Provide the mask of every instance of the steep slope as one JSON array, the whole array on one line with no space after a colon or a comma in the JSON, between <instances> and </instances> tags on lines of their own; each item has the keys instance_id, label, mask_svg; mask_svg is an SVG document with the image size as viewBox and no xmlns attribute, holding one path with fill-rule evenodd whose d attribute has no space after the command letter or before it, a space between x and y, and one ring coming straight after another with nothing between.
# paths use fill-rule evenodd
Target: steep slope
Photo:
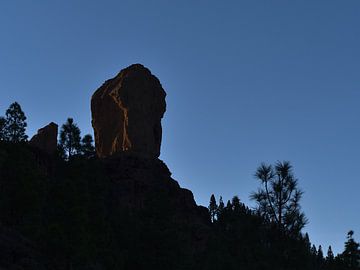
<instances>
[{"instance_id":1,"label":"steep slope","mask_svg":"<svg viewBox=\"0 0 360 270\"><path fill-rule=\"evenodd\" d=\"M148 158L128 153L122 153L103 159L87 159L78 157L66 162L27 145L0 144L0 219L6 228L11 228L15 235L20 235L31 249L24 249L21 241L14 248L26 257L49 269L189 269L200 260L206 248L210 233L210 223L206 208L197 206L190 191L182 188L171 177L171 173L163 162L156 158ZM12 238L11 233L0 234L0 250L8 244L1 239Z\"/></svg>"}]
</instances>

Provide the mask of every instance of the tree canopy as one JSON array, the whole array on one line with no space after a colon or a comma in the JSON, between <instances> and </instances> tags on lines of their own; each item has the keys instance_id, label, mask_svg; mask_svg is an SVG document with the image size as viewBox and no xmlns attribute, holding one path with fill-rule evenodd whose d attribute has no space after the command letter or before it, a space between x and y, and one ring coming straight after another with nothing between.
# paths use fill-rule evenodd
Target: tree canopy
<instances>
[{"instance_id":1,"label":"tree canopy","mask_svg":"<svg viewBox=\"0 0 360 270\"><path fill-rule=\"evenodd\" d=\"M257 202L257 211L268 220L278 225L278 227L282 230L296 234L300 233L307 222L305 215L302 211L299 203L303 193L298 187L298 181L294 176L291 164L287 161L282 162L278 161L274 166L263 163L257 168L255 175L256 179L260 180L261 186L257 192L253 192L250 197L253 200Z\"/></svg>"},{"instance_id":2,"label":"tree canopy","mask_svg":"<svg viewBox=\"0 0 360 270\"><path fill-rule=\"evenodd\" d=\"M210 217L212 222L214 222L215 221L218 207L216 201L214 194L212 194L210 198L210 201L208 209L209 209Z\"/></svg>"},{"instance_id":3,"label":"tree canopy","mask_svg":"<svg viewBox=\"0 0 360 270\"><path fill-rule=\"evenodd\" d=\"M5 120L0 120L0 123L1 135L5 140L16 143L19 142L26 141L28 137L25 133L27 125L26 120L27 119L19 104L20 103L14 102L9 107L6 112L5 124L3 121Z\"/></svg>"},{"instance_id":4,"label":"tree canopy","mask_svg":"<svg viewBox=\"0 0 360 270\"><path fill-rule=\"evenodd\" d=\"M65 151L66 155L69 159L74 155L79 153L81 149L81 144L80 142L81 138L80 133L81 133L79 128L72 118L68 118L65 124L62 125L60 132L60 139L59 143L60 145L60 149L62 149Z\"/></svg>"},{"instance_id":5,"label":"tree canopy","mask_svg":"<svg viewBox=\"0 0 360 270\"><path fill-rule=\"evenodd\" d=\"M350 230L347 235L347 240L345 243L345 247L344 251L342 255L345 265L351 269L360 269L360 258L359 243L357 243L354 239L353 234L354 236L354 231Z\"/></svg>"},{"instance_id":6,"label":"tree canopy","mask_svg":"<svg viewBox=\"0 0 360 270\"><path fill-rule=\"evenodd\" d=\"M95 148L93 144L93 140L92 135L88 134L87 134L82 138L81 143L81 153L84 157L89 158L94 156L95 154Z\"/></svg>"}]
</instances>

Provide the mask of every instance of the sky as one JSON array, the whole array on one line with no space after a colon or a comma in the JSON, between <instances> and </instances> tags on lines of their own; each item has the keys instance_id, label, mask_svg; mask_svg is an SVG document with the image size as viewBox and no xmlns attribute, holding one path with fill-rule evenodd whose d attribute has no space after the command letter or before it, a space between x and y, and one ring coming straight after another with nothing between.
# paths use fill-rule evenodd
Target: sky
<instances>
[{"instance_id":1,"label":"sky","mask_svg":"<svg viewBox=\"0 0 360 270\"><path fill-rule=\"evenodd\" d=\"M73 117L84 134L92 133L90 103L92 93L104 82L132 63L142 63L158 77L167 93L167 111L163 119L163 140L160 159L164 160L181 186L192 190L197 204L207 206L212 193L227 200L237 194L246 205L255 206L248 195L260 185L253 175L260 162L274 163L279 160L290 160L301 187L305 193L301 203L309 222L304 231L309 233L312 243L323 246L324 253L331 244L335 253L342 252L347 232L351 229L355 231L355 239L360 241L359 193L360 187L359 162L360 142L360 85L359 81L360 55L360 4L359 0L253 1L188 1L144 0L118 1L66 0L58 1L38 0L34 1L4 0L0 2L0 115L4 115L7 108L14 101L19 102L27 116L28 127L27 132L30 137L40 128L52 121L62 125L68 117Z\"/></svg>"}]
</instances>

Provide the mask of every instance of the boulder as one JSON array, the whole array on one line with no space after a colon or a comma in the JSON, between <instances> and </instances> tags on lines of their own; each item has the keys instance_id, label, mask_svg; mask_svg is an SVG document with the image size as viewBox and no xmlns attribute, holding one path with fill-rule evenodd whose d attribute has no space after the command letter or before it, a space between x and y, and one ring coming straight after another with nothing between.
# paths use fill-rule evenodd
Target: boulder
<instances>
[{"instance_id":1,"label":"boulder","mask_svg":"<svg viewBox=\"0 0 360 270\"><path fill-rule=\"evenodd\" d=\"M94 129L96 152L99 157L106 157L121 152L130 152L139 154L149 157L159 157L162 135L161 121L166 109L166 104L165 100L166 94L160 82L149 70L140 64L134 64L122 70L113 78L105 82L93 95L91 101L92 121L92 125Z\"/></svg>"},{"instance_id":2,"label":"boulder","mask_svg":"<svg viewBox=\"0 0 360 270\"><path fill-rule=\"evenodd\" d=\"M29 143L33 146L38 148L49 154L53 154L57 151L57 147L58 125L52 122L51 123L44 127L38 130L37 134L32 137Z\"/></svg>"}]
</instances>

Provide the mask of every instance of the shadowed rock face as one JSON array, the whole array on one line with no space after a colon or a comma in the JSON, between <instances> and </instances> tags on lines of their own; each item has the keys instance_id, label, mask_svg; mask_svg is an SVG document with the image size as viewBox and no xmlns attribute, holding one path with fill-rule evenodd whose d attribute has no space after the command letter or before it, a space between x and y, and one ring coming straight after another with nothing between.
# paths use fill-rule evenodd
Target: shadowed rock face
<instances>
[{"instance_id":1,"label":"shadowed rock face","mask_svg":"<svg viewBox=\"0 0 360 270\"><path fill-rule=\"evenodd\" d=\"M57 148L58 125L52 122L51 123L44 127L38 130L37 134L32 137L29 143L33 146L38 148L49 154L53 154L56 152Z\"/></svg>"},{"instance_id":2,"label":"shadowed rock face","mask_svg":"<svg viewBox=\"0 0 360 270\"><path fill-rule=\"evenodd\" d=\"M160 150L162 134L161 119L166 109L165 98L166 94L159 81L148 69L139 64L134 64L120 71L118 75L107 81L93 94L91 102L92 120L92 125L94 129L96 150L99 157L105 157L120 152L127 151L141 154L145 156L156 157L160 156Z\"/></svg>"}]
</instances>

